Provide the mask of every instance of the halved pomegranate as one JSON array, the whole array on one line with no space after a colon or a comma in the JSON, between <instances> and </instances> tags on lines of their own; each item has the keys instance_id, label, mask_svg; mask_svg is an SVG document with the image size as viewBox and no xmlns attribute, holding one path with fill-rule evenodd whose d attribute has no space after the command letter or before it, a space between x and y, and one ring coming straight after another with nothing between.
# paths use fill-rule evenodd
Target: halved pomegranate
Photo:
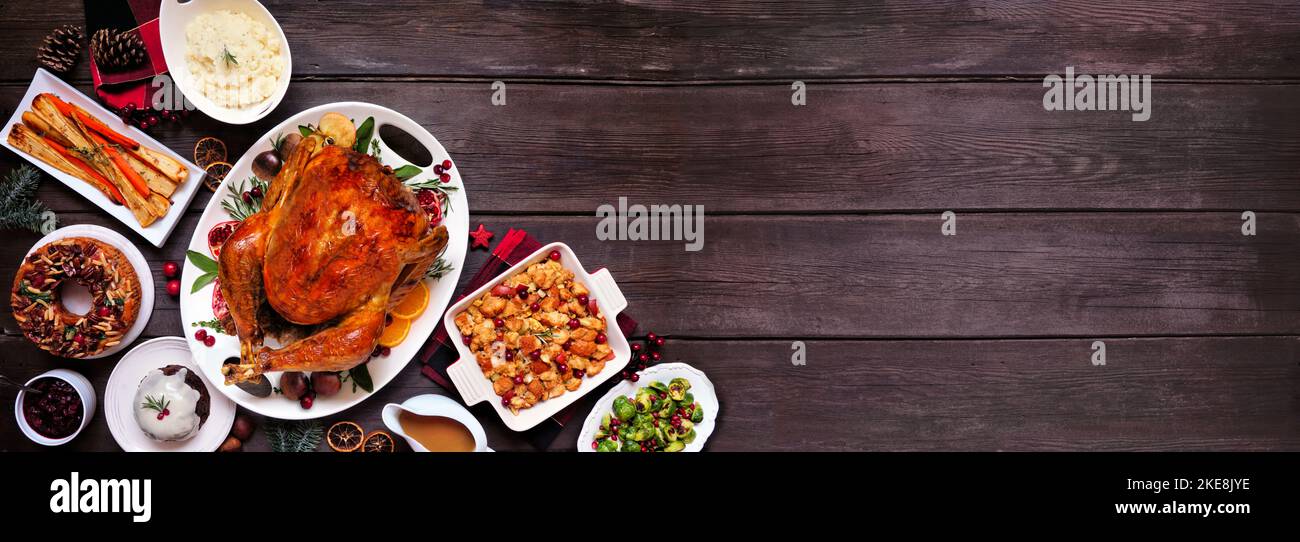
<instances>
[{"instance_id":1,"label":"halved pomegranate","mask_svg":"<svg viewBox=\"0 0 1300 542\"><path fill-rule=\"evenodd\" d=\"M240 221L227 221L216 224L209 232L207 239L210 251L214 258L218 257L222 246L231 236L241 223Z\"/></svg>"},{"instance_id":2,"label":"halved pomegranate","mask_svg":"<svg viewBox=\"0 0 1300 542\"><path fill-rule=\"evenodd\" d=\"M426 210L431 227L437 227L440 223L443 217L442 210L441 198L438 193L433 190L427 189L417 191L417 199L422 209Z\"/></svg>"},{"instance_id":3,"label":"halved pomegranate","mask_svg":"<svg viewBox=\"0 0 1300 542\"><path fill-rule=\"evenodd\" d=\"M213 282L214 287L211 305L215 318L220 321L224 321L229 313L229 308L221 292L221 288L219 279Z\"/></svg>"}]
</instances>

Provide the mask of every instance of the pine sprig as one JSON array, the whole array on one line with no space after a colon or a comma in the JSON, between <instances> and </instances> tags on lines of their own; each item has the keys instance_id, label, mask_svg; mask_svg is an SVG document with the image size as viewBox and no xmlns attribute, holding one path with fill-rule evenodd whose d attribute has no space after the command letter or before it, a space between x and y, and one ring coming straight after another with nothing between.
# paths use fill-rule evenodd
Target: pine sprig
<instances>
[{"instance_id":1,"label":"pine sprig","mask_svg":"<svg viewBox=\"0 0 1300 542\"><path fill-rule=\"evenodd\" d=\"M324 437L325 430L322 424L317 420L297 421L277 421L269 422L266 428L266 434L272 450L276 452L309 452L317 450Z\"/></svg>"},{"instance_id":2,"label":"pine sprig","mask_svg":"<svg viewBox=\"0 0 1300 542\"><path fill-rule=\"evenodd\" d=\"M42 230L48 217L51 231L55 221L54 216L44 204L34 198L35 192L40 182L40 172L31 166L24 164L12 170L0 183L0 230L27 230L37 233L48 233Z\"/></svg>"}]
</instances>

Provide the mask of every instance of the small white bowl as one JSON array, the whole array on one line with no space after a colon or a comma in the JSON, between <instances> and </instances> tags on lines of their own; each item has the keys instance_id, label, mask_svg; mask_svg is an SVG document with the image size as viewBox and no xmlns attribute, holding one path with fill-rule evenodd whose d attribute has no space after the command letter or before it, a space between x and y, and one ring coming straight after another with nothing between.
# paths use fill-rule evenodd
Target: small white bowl
<instances>
[{"instance_id":1,"label":"small white bowl","mask_svg":"<svg viewBox=\"0 0 1300 542\"><path fill-rule=\"evenodd\" d=\"M59 439L52 439L44 436L35 431L27 422L23 413L23 401L28 392L20 391L17 396L15 403L15 412L20 430L32 441L45 446L58 446L73 440L88 425L96 410L96 394L89 380L77 372L65 369L55 369L37 376L25 383L29 386L40 379L49 377L59 379L69 383L79 395L83 405L83 417L80 426L69 436Z\"/></svg>"},{"instance_id":2,"label":"small white bowl","mask_svg":"<svg viewBox=\"0 0 1300 542\"><path fill-rule=\"evenodd\" d=\"M263 118L276 108L287 92L292 72L292 60L288 42L283 30L267 9L257 0L163 0L160 8L159 21L160 40L172 81L190 103L209 116L221 122L239 125L252 123ZM227 10L243 12L253 19L267 26L279 39L285 63L275 91L265 100L245 108L230 108L218 105L200 92L193 82L187 63L186 27L197 15L218 10Z\"/></svg>"}]
</instances>

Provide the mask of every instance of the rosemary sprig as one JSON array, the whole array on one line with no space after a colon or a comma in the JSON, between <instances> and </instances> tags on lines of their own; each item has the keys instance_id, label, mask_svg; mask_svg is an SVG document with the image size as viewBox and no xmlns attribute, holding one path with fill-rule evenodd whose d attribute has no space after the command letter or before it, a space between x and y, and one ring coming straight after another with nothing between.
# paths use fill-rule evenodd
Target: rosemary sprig
<instances>
[{"instance_id":1,"label":"rosemary sprig","mask_svg":"<svg viewBox=\"0 0 1300 542\"><path fill-rule=\"evenodd\" d=\"M241 196L253 187L258 187L265 196L270 184L254 176L245 181L240 182L237 187L235 183L228 184L227 188L229 193L221 204L224 210L235 220L242 221L259 211L262 205L262 198L252 198L246 203ZM252 187L246 185L251 181Z\"/></svg>"},{"instance_id":2,"label":"rosemary sprig","mask_svg":"<svg viewBox=\"0 0 1300 542\"><path fill-rule=\"evenodd\" d=\"M435 192L440 201L443 211L443 215L450 213L452 209L451 204L450 193L459 189L458 187L443 183L434 178L422 181L414 182L406 182L405 184L414 191L423 190L431 190Z\"/></svg>"},{"instance_id":3,"label":"rosemary sprig","mask_svg":"<svg viewBox=\"0 0 1300 542\"><path fill-rule=\"evenodd\" d=\"M168 408L170 401L161 395L156 398L146 395L145 399L145 403L142 403L141 408L153 410L161 413Z\"/></svg>"},{"instance_id":4,"label":"rosemary sprig","mask_svg":"<svg viewBox=\"0 0 1300 542\"><path fill-rule=\"evenodd\" d=\"M238 62L236 57L232 54L226 46L223 46L222 54L221 59L226 63L227 67L234 66L238 66Z\"/></svg>"},{"instance_id":5,"label":"rosemary sprig","mask_svg":"<svg viewBox=\"0 0 1300 542\"><path fill-rule=\"evenodd\" d=\"M425 274L426 278L436 279L440 279L455 268L441 256L429 267Z\"/></svg>"}]
</instances>

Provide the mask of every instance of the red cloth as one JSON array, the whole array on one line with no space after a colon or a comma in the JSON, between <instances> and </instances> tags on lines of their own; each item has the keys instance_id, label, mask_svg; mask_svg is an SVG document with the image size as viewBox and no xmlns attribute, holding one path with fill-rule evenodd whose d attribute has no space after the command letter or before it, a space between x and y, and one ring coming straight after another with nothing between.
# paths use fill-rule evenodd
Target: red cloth
<instances>
[{"instance_id":1,"label":"red cloth","mask_svg":"<svg viewBox=\"0 0 1300 542\"><path fill-rule=\"evenodd\" d=\"M156 90L152 87L153 77L169 72L162 50L159 31L158 12L159 2L133 0L129 3L134 19L141 24L130 31L138 32L145 46L146 52L146 62L138 67L123 72L102 72L94 61L93 55L90 56L90 69L96 94L102 102L112 109L117 109L129 104L134 104L139 108L151 107L153 94Z\"/></svg>"},{"instance_id":2,"label":"red cloth","mask_svg":"<svg viewBox=\"0 0 1300 542\"><path fill-rule=\"evenodd\" d=\"M500 241L487 261L466 285L461 295L457 296L457 301L463 298L466 293L474 291L543 246L543 244L523 230L511 229ZM445 370L458 359L458 352L451 343L446 329L440 322L434 333L416 357L423 363L422 374L449 391L455 389ZM575 402L538 428L530 431L530 438L538 448L547 448L567 422L581 406L581 402ZM617 316L616 322L625 336L629 336L636 330L637 322L624 311Z\"/></svg>"}]
</instances>

